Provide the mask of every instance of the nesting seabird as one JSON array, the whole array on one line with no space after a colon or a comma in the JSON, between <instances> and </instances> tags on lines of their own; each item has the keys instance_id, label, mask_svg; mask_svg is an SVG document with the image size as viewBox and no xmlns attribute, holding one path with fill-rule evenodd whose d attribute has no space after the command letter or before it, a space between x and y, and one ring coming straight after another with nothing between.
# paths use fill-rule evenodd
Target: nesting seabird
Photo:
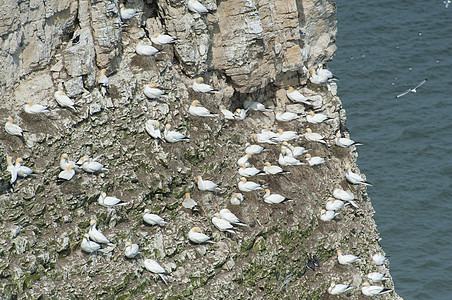
<instances>
[{"instance_id":1,"label":"nesting seabird","mask_svg":"<svg viewBox=\"0 0 452 300\"><path fill-rule=\"evenodd\" d=\"M4 127L6 132L11 135L13 135L21 137L23 136L23 130L19 125L15 124L14 125L14 121L12 117L8 117Z\"/></svg>"},{"instance_id":2,"label":"nesting seabird","mask_svg":"<svg viewBox=\"0 0 452 300\"><path fill-rule=\"evenodd\" d=\"M314 166L319 165L325 162L327 160L324 158L316 156L312 156L308 153L304 155L306 156L305 157L308 162L308 163L310 166Z\"/></svg>"},{"instance_id":3,"label":"nesting seabird","mask_svg":"<svg viewBox=\"0 0 452 300\"><path fill-rule=\"evenodd\" d=\"M112 207L126 205L129 203L123 201L118 198L111 196L107 196L105 192L101 192L101 193L98 199L98 203L102 206L109 208L114 208Z\"/></svg>"},{"instance_id":4,"label":"nesting seabird","mask_svg":"<svg viewBox=\"0 0 452 300\"><path fill-rule=\"evenodd\" d=\"M64 181L68 181L72 179L72 178L75 174L74 165L67 165L66 169L60 172L58 176L58 180Z\"/></svg>"},{"instance_id":5,"label":"nesting seabird","mask_svg":"<svg viewBox=\"0 0 452 300\"><path fill-rule=\"evenodd\" d=\"M311 100L304 96L298 91L296 90L291 86L290 85L288 89L286 92L287 97L292 101L295 103L302 103L308 105L312 105L312 104Z\"/></svg>"},{"instance_id":6,"label":"nesting seabird","mask_svg":"<svg viewBox=\"0 0 452 300\"><path fill-rule=\"evenodd\" d=\"M36 114L49 112L49 110L47 110L48 107L38 104L33 104L32 101L28 100L27 100L25 105L24 106L24 111L27 113L32 114Z\"/></svg>"},{"instance_id":7,"label":"nesting seabird","mask_svg":"<svg viewBox=\"0 0 452 300\"><path fill-rule=\"evenodd\" d=\"M165 127L164 134L164 138L167 142L172 143L180 142L184 141L188 142L189 140L189 138L182 134L178 132L170 130L171 126L170 124L166 124Z\"/></svg>"},{"instance_id":8,"label":"nesting seabird","mask_svg":"<svg viewBox=\"0 0 452 300\"><path fill-rule=\"evenodd\" d=\"M263 188L260 184L250 181L246 181L248 180L244 177L241 177L240 182L239 180L238 186L239 190L243 192L248 192L263 189Z\"/></svg>"},{"instance_id":9,"label":"nesting seabird","mask_svg":"<svg viewBox=\"0 0 452 300\"><path fill-rule=\"evenodd\" d=\"M197 176L195 179L195 183L197 183L198 189L202 191L213 191L220 190L219 184L217 184L209 180L203 180L201 176Z\"/></svg>"},{"instance_id":10,"label":"nesting seabird","mask_svg":"<svg viewBox=\"0 0 452 300\"><path fill-rule=\"evenodd\" d=\"M202 230L198 227L194 227L192 228L191 228L188 234L188 239L192 242L196 244L199 244L207 242L211 243L215 243L212 241L210 241L211 238L205 234L200 231Z\"/></svg>"},{"instance_id":11,"label":"nesting seabird","mask_svg":"<svg viewBox=\"0 0 452 300\"><path fill-rule=\"evenodd\" d=\"M200 104L199 100L194 100L191 104L188 111L189 111L190 114L194 116L205 117L216 117L219 115L217 114L213 114L207 109Z\"/></svg>"},{"instance_id":12,"label":"nesting seabird","mask_svg":"<svg viewBox=\"0 0 452 300\"><path fill-rule=\"evenodd\" d=\"M167 222L161 217L155 214L150 213L150 211L149 209L145 209L143 215L142 214L143 220L143 221L150 225L156 225L167 224Z\"/></svg>"},{"instance_id":13,"label":"nesting seabird","mask_svg":"<svg viewBox=\"0 0 452 300\"><path fill-rule=\"evenodd\" d=\"M358 256L353 255L351 254L343 255L341 250L337 250L337 256L339 264L345 265L350 264L355 262L359 259Z\"/></svg>"},{"instance_id":14,"label":"nesting seabird","mask_svg":"<svg viewBox=\"0 0 452 300\"><path fill-rule=\"evenodd\" d=\"M271 194L270 190L269 189L265 189L265 195L263 196L264 200L265 203L274 204L278 204L287 201L291 201L292 199L287 198L279 194Z\"/></svg>"},{"instance_id":15,"label":"nesting seabird","mask_svg":"<svg viewBox=\"0 0 452 300\"><path fill-rule=\"evenodd\" d=\"M332 295L337 295L342 294L354 288L354 287L344 284L335 284L333 281L330 285L330 286L328 289L328 293Z\"/></svg>"},{"instance_id":16,"label":"nesting seabird","mask_svg":"<svg viewBox=\"0 0 452 300\"><path fill-rule=\"evenodd\" d=\"M161 132L159 126L160 125L158 121L156 120L147 120L145 124L145 129L148 134L153 138L162 140Z\"/></svg>"},{"instance_id":17,"label":"nesting seabird","mask_svg":"<svg viewBox=\"0 0 452 300\"><path fill-rule=\"evenodd\" d=\"M220 215L221 214L217 213L212 216L212 222L217 229L221 231L225 231L227 232L234 233L236 232L231 229L233 229L233 225L229 222L227 220L221 219Z\"/></svg>"},{"instance_id":18,"label":"nesting seabird","mask_svg":"<svg viewBox=\"0 0 452 300\"><path fill-rule=\"evenodd\" d=\"M161 97L165 97L165 93L163 90L159 89L159 85L157 83L153 82L144 86L143 92L145 95L147 97L151 99L157 99Z\"/></svg>"},{"instance_id":19,"label":"nesting seabird","mask_svg":"<svg viewBox=\"0 0 452 300\"><path fill-rule=\"evenodd\" d=\"M232 213L229 209L221 209L219 213L220 214L220 218L227 221L233 225L246 226L248 226L240 221L236 215Z\"/></svg>"},{"instance_id":20,"label":"nesting seabird","mask_svg":"<svg viewBox=\"0 0 452 300\"><path fill-rule=\"evenodd\" d=\"M155 33L151 38L152 43L155 44L159 45L170 44L176 42L177 39L174 38L168 35L164 34Z\"/></svg>"},{"instance_id":21,"label":"nesting seabird","mask_svg":"<svg viewBox=\"0 0 452 300\"><path fill-rule=\"evenodd\" d=\"M194 91L204 93L218 93L217 89L216 91L212 86L203 83L204 79L201 77L199 77L193 81L192 88Z\"/></svg>"},{"instance_id":22,"label":"nesting seabird","mask_svg":"<svg viewBox=\"0 0 452 300\"><path fill-rule=\"evenodd\" d=\"M371 286L368 282L364 282L362 287L361 290L364 295L368 296L372 296L379 295L391 292L393 290L391 289L385 289L385 288L381 286L377 286L373 285Z\"/></svg>"},{"instance_id":23,"label":"nesting seabird","mask_svg":"<svg viewBox=\"0 0 452 300\"><path fill-rule=\"evenodd\" d=\"M208 13L209 11L206 7L197 0L189 0L188 3L188 9L192 12L198 13L200 14L204 13Z\"/></svg>"},{"instance_id":24,"label":"nesting seabird","mask_svg":"<svg viewBox=\"0 0 452 300\"><path fill-rule=\"evenodd\" d=\"M355 184L369 185L372 186L372 184L364 179L362 176L352 171L350 165L347 164L345 167L346 173L346 178L350 183Z\"/></svg>"},{"instance_id":25,"label":"nesting seabird","mask_svg":"<svg viewBox=\"0 0 452 300\"><path fill-rule=\"evenodd\" d=\"M339 214L333 210L328 210L323 209L321 210L320 219L325 222L333 220L335 216Z\"/></svg>"},{"instance_id":26,"label":"nesting seabird","mask_svg":"<svg viewBox=\"0 0 452 300\"><path fill-rule=\"evenodd\" d=\"M139 245L137 244L133 244L129 241L125 243L124 255L128 258L134 258L137 254L138 256L139 250Z\"/></svg>"},{"instance_id":27,"label":"nesting seabird","mask_svg":"<svg viewBox=\"0 0 452 300\"><path fill-rule=\"evenodd\" d=\"M75 108L76 104L68 97L64 91L56 91L54 94L55 99L58 104L62 107L66 107L71 109L73 112L77 112L77 109Z\"/></svg>"}]
</instances>

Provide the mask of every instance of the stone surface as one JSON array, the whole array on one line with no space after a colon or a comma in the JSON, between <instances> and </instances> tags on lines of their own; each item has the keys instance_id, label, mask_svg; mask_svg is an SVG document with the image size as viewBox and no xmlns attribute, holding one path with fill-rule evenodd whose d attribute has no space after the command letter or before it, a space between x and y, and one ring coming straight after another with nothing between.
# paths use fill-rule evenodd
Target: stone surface
<instances>
[{"instance_id":1,"label":"stone surface","mask_svg":"<svg viewBox=\"0 0 452 300\"><path fill-rule=\"evenodd\" d=\"M113 296L123 298L252 299L296 298L305 299L337 299L326 292L331 281L361 285L370 270L387 271L388 266L377 267L371 263L371 254L382 251L371 205L364 188L353 187L360 209L344 208L336 220L326 223L319 220L320 210L335 187L350 188L345 180L343 166L347 163L354 165L357 155L354 149L336 148L331 140L345 116L334 84L317 86L307 83L305 70L332 59L336 31L335 4L328 1L298 0L261 0L201 1L212 11L207 14L191 13L182 1L128 1L125 6L139 10L132 20L120 21L118 0L37 1L20 2L6 1L0 14L0 66L4 74L0 78L0 119L10 116L25 130L24 140L0 130L0 287L2 299L29 298L109 298ZM291 173L285 176L260 176L252 179L293 200L279 205L263 203L262 192L246 193L244 202L237 207L230 204L231 195L237 191L238 176L236 164L252 134L258 132L263 125L302 132L309 126L329 139L329 147L299 139L295 143L309 148L311 153L329 159L326 164L315 167L286 167ZM248 97L270 108L286 106L287 110L304 114L308 108L289 101L284 93L289 85L295 86L333 119L329 124L306 125L305 119L282 124L275 121L274 112L248 112L246 120L233 122L218 118L201 118L188 115L189 104L196 99L215 114L221 105L234 112ZM60 153L67 153L72 161L86 155L98 158L110 170L94 175L79 170L71 181L57 184ZM104 254L89 255L81 251L80 243L92 217L97 219L99 228L115 245L104 247ZM152 140L143 128L148 119L155 119L190 137L190 142L173 144ZM231 234L218 231L211 223L211 216L226 206L248 225ZM147 41L156 32L170 34L179 40L174 45L156 45L163 53L148 57L137 56L135 46L142 40ZM11 190L6 164L6 155L20 158L37 173L34 178L19 179ZM145 269L142 260L154 258L169 272L168 285ZM214 240L215 244L193 245L187 239L188 230L197 225ZM96 203L102 190L129 203L111 211ZM193 181L197 174L221 184L221 191L214 193L200 192ZM78 114L59 106L54 99L54 91L63 89L78 106ZM276 164L280 148L276 145L250 160L259 169L266 160ZM218 95L195 93L190 86L198 75L219 91ZM143 93L144 85L156 81L167 95L157 101L148 99ZM143 224L142 213L146 207L169 222L161 227ZM50 113L30 116L22 110L26 99L49 107ZM351 266L338 265L335 253L337 249L360 256L362 260ZM123 254L125 241L139 243L141 253L137 259L126 259ZM199 205L199 213L184 209L180 203L188 191ZM105 67L111 84L107 90L96 85L95 77ZM314 271L306 269L305 260L315 254L320 258L321 266ZM363 299L358 289L347 295L348 299ZM397 298L393 292L380 298L385 299ZM391 279L384 286L394 287Z\"/></svg>"}]
</instances>

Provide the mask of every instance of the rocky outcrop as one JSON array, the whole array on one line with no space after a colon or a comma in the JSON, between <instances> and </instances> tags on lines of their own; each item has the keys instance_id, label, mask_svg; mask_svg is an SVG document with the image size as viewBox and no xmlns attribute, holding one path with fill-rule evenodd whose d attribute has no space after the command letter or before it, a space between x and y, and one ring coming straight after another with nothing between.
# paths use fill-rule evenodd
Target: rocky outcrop
<instances>
[{"instance_id":1,"label":"rocky outcrop","mask_svg":"<svg viewBox=\"0 0 452 300\"><path fill-rule=\"evenodd\" d=\"M327 289L332 281L360 286L369 270L388 270L371 264L370 254L382 251L365 188L354 188L359 208L346 207L334 221L324 222L319 219L321 209L335 187L349 188L342 170L346 163L354 164L357 154L351 150L309 142L301 138L296 142L309 148L311 153L329 159L325 165L288 167L291 173L284 176L259 176L253 180L267 185L272 192L283 194L294 201L272 205L263 203L262 192L246 193L244 202L238 206L230 205L231 195L238 190L237 159L243 155L245 144L264 125L302 132L308 127L305 121L277 123L274 112L250 112L244 121L226 121L222 117L202 118L188 115L188 107L195 98L214 113L221 104L232 111L242 106L245 99L257 100L271 109L285 106L288 111L305 113L304 105L291 103L284 94L289 85L297 86L306 95L312 97L333 120L328 124L311 125L314 130L331 139L345 118L345 112L335 94L336 85L313 85L307 81L306 69L330 60L335 50L334 40L336 32L335 5L327 1L296 0L286 1L201 1L212 12L205 14L189 12L187 3L176 1L130 1L125 5L139 10L133 19L121 21L117 1L52 1L6 2L0 15L0 65L4 76L0 76L0 116L12 116L25 131L23 140L0 131L1 146L0 247L0 282L3 298L73 297L182 298L266 299L280 297L307 299L329 299ZM60 153L68 153L72 160L87 155L98 158L110 170L97 174L78 172L71 181L57 185ZM83 234L87 232L91 218L97 219L98 226L115 245L100 255L88 255L79 249ZM189 136L191 142L172 144L154 140L143 129L148 119L159 120L161 124L171 123L175 129ZM233 235L218 231L211 223L210 216L226 206L248 225ZM9 174L6 170L6 155L22 158L37 174L34 178L18 179L13 192L8 188ZM135 45L163 31L178 39L174 45L155 46L162 52L152 57L136 55ZM192 226L198 226L215 240L215 244L195 245L188 242L187 235ZM251 163L260 169L267 160L276 165L280 145L269 145L267 151L252 158ZM169 273L167 285L158 277L143 268L144 258L155 258ZM102 190L129 203L112 211L96 203ZM59 107L52 96L56 90L62 90L78 104L78 113ZM159 101L148 99L143 93L144 85L157 81L168 96ZM221 192L199 192L193 180L198 176L221 183ZM219 90L219 94L199 94L191 89L193 79L199 76ZM145 208L164 217L169 224L160 227L143 224L142 215ZM351 266L338 265L335 253L337 249L360 256L362 260ZM24 100L50 106L49 114L31 115L23 111ZM140 259L125 259L123 252L125 242L129 240L140 245ZM199 212L193 212L182 207L183 196L187 191L199 205ZM95 82L100 69L107 69L111 87L106 90ZM306 259L314 255L320 258L321 265L313 271L306 268ZM360 291L351 291L349 299L363 298ZM394 287L389 279L384 285Z\"/></svg>"}]
</instances>

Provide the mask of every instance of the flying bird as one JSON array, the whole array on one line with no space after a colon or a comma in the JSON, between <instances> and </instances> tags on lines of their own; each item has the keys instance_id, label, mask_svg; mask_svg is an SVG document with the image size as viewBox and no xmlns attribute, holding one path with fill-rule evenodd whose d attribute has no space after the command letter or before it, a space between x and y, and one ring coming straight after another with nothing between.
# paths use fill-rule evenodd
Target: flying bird
<instances>
[{"instance_id":1,"label":"flying bird","mask_svg":"<svg viewBox=\"0 0 452 300\"><path fill-rule=\"evenodd\" d=\"M413 88L409 89L402 93L396 96L395 97L395 98L399 98L411 92L414 93L418 92L415 90L421 86L426 83L427 79L425 79L422 81L417 85Z\"/></svg>"}]
</instances>

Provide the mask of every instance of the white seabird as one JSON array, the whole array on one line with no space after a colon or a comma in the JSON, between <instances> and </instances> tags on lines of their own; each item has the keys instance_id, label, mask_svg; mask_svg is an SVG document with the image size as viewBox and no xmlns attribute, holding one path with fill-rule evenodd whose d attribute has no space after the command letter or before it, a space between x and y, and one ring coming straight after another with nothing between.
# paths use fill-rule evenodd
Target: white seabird
<instances>
[{"instance_id":1,"label":"white seabird","mask_svg":"<svg viewBox=\"0 0 452 300\"><path fill-rule=\"evenodd\" d=\"M7 120L7 122L5 124L5 130L8 134L17 136L22 137L23 135L23 129L18 125L13 123L14 121L12 117L8 117Z\"/></svg>"},{"instance_id":2,"label":"white seabird","mask_svg":"<svg viewBox=\"0 0 452 300\"><path fill-rule=\"evenodd\" d=\"M81 245L81 249L84 251L88 253L92 253L98 251L103 251L100 249L101 247L98 243L89 240L89 234L85 234L82 241Z\"/></svg>"},{"instance_id":3,"label":"white seabird","mask_svg":"<svg viewBox=\"0 0 452 300\"><path fill-rule=\"evenodd\" d=\"M372 256L372 258L373 262L378 266L383 265L388 261L386 257L381 253L377 253Z\"/></svg>"},{"instance_id":4,"label":"white seabird","mask_svg":"<svg viewBox=\"0 0 452 300\"><path fill-rule=\"evenodd\" d=\"M281 167L277 166L272 166L270 162L265 162L264 165L263 170L267 175L271 175L280 174L291 173L287 171L284 171Z\"/></svg>"},{"instance_id":5,"label":"white seabird","mask_svg":"<svg viewBox=\"0 0 452 300\"><path fill-rule=\"evenodd\" d=\"M328 210L322 209L321 212L320 219L325 222L333 220L335 216L339 214L333 210Z\"/></svg>"},{"instance_id":6,"label":"white seabird","mask_svg":"<svg viewBox=\"0 0 452 300\"><path fill-rule=\"evenodd\" d=\"M210 241L211 238L205 234L200 231L202 230L198 227L194 227L192 228L191 228L188 234L188 239L192 242L196 244L199 244L207 242L211 243L215 243L212 241Z\"/></svg>"},{"instance_id":7,"label":"white seabird","mask_svg":"<svg viewBox=\"0 0 452 300\"><path fill-rule=\"evenodd\" d=\"M335 77L331 71L323 68L323 64L319 63L321 64L318 64L318 67L316 71L319 76L326 77L328 79L335 78Z\"/></svg>"},{"instance_id":8,"label":"white seabird","mask_svg":"<svg viewBox=\"0 0 452 300\"><path fill-rule=\"evenodd\" d=\"M135 48L137 54L140 55L148 56L152 56L160 52L161 51L157 49L151 45L149 45L143 42L141 42L137 44Z\"/></svg>"},{"instance_id":9,"label":"white seabird","mask_svg":"<svg viewBox=\"0 0 452 300\"><path fill-rule=\"evenodd\" d=\"M74 165L68 165L67 168L59 173L58 178L60 180L64 180L68 181L72 179L72 178L75 174Z\"/></svg>"},{"instance_id":10,"label":"white seabird","mask_svg":"<svg viewBox=\"0 0 452 300\"><path fill-rule=\"evenodd\" d=\"M66 107L69 108L75 112L77 112L77 109L75 108L76 104L66 95L64 91L56 91L54 94L55 99L58 104L62 107Z\"/></svg>"},{"instance_id":11,"label":"white seabird","mask_svg":"<svg viewBox=\"0 0 452 300\"><path fill-rule=\"evenodd\" d=\"M34 175L32 169L28 167L20 165L23 161L23 159L19 157L19 158L16 159L15 163L15 167L18 176L24 178L31 175Z\"/></svg>"},{"instance_id":12,"label":"white seabird","mask_svg":"<svg viewBox=\"0 0 452 300\"><path fill-rule=\"evenodd\" d=\"M145 259L143 263L145 267L147 270L160 276L160 277L164 282L167 285L166 275L165 277L166 272L165 270L159 263L152 259Z\"/></svg>"},{"instance_id":13,"label":"white seabird","mask_svg":"<svg viewBox=\"0 0 452 300\"><path fill-rule=\"evenodd\" d=\"M294 157L297 157L302 155L308 152L310 150L308 150L303 147L299 146L295 146L291 145L285 141L284 142L283 140L282 145L286 147L286 155Z\"/></svg>"},{"instance_id":14,"label":"white seabird","mask_svg":"<svg viewBox=\"0 0 452 300\"><path fill-rule=\"evenodd\" d=\"M244 199L243 194L239 193L234 193L231 198L230 201L231 204L234 205L240 205L243 201Z\"/></svg>"},{"instance_id":15,"label":"white seabird","mask_svg":"<svg viewBox=\"0 0 452 300\"><path fill-rule=\"evenodd\" d=\"M325 206L327 211L335 211L339 210L345 206L345 204L343 201L335 199L331 197L327 199L326 206Z\"/></svg>"},{"instance_id":16,"label":"white seabird","mask_svg":"<svg viewBox=\"0 0 452 300\"><path fill-rule=\"evenodd\" d=\"M77 163L84 171L90 173L94 173L102 171L108 171L108 169L103 167L105 166L93 159L89 158L91 157L85 156L81 158L80 158L78 162Z\"/></svg>"},{"instance_id":17,"label":"white seabird","mask_svg":"<svg viewBox=\"0 0 452 300\"><path fill-rule=\"evenodd\" d=\"M364 295L369 296L373 296L388 293L392 291L392 289L385 289L385 288L381 286L377 286L373 285L371 286L368 282L364 282L362 287L361 290Z\"/></svg>"},{"instance_id":18,"label":"white seabird","mask_svg":"<svg viewBox=\"0 0 452 300\"><path fill-rule=\"evenodd\" d=\"M248 154L252 154L250 155L256 154L260 154L263 150L264 152L265 148L261 146L257 145L251 145L250 143L246 143L245 153Z\"/></svg>"},{"instance_id":19,"label":"white seabird","mask_svg":"<svg viewBox=\"0 0 452 300\"><path fill-rule=\"evenodd\" d=\"M278 111L275 115L276 120L283 122L286 122L294 120L300 118L300 117L298 114L290 112L285 112L284 108L280 108L279 113Z\"/></svg>"},{"instance_id":20,"label":"white seabird","mask_svg":"<svg viewBox=\"0 0 452 300\"><path fill-rule=\"evenodd\" d=\"M203 180L201 176L197 176L195 179L195 183L197 183L198 189L202 191L213 191L220 190L219 184L217 184L209 180Z\"/></svg>"},{"instance_id":21,"label":"white seabird","mask_svg":"<svg viewBox=\"0 0 452 300\"><path fill-rule=\"evenodd\" d=\"M362 145L362 143L356 142L348 138L344 137L342 137L340 132L339 131L336 133L335 144L338 146L344 148L354 145L356 146L361 145Z\"/></svg>"},{"instance_id":22,"label":"white seabird","mask_svg":"<svg viewBox=\"0 0 452 300\"><path fill-rule=\"evenodd\" d=\"M258 102L252 101L251 97L248 97L247 100L244 100L243 105L246 110L257 111L270 111L270 109L267 109L263 104Z\"/></svg>"},{"instance_id":23,"label":"white seabird","mask_svg":"<svg viewBox=\"0 0 452 300\"><path fill-rule=\"evenodd\" d=\"M246 115L248 111L248 109L243 109L237 108L234 113L234 116L236 120L240 120L241 121L245 119L246 117Z\"/></svg>"},{"instance_id":24,"label":"white seabird","mask_svg":"<svg viewBox=\"0 0 452 300\"><path fill-rule=\"evenodd\" d=\"M136 15L138 15L138 13L136 9L130 8L125 8L125 6L122 2L119 6L120 8L120 16L122 20L127 20L131 19Z\"/></svg>"},{"instance_id":25,"label":"white seabird","mask_svg":"<svg viewBox=\"0 0 452 300\"><path fill-rule=\"evenodd\" d=\"M332 194L334 198L341 200L346 201L356 208L359 208L357 204L356 204L354 200L356 200L351 192L337 188L335 189L334 189Z\"/></svg>"},{"instance_id":26,"label":"white seabird","mask_svg":"<svg viewBox=\"0 0 452 300\"><path fill-rule=\"evenodd\" d=\"M74 169L77 169L78 167L74 161L70 161L68 157L68 154L64 153L62 153L60 157L60 160L59 165L61 170L66 170L69 165L72 165Z\"/></svg>"},{"instance_id":27,"label":"white seabird","mask_svg":"<svg viewBox=\"0 0 452 300\"><path fill-rule=\"evenodd\" d=\"M164 133L164 137L167 142L172 143L180 142L184 141L188 142L189 140L189 138L182 134L176 131L170 131L171 125L166 123Z\"/></svg>"},{"instance_id":28,"label":"white seabird","mask_svg":"<svg viewBox=\"0 0 452 300\"><path fill-rule=\"evenodd\" d=\"M346 173L346 178L350 183L355 184L369 185L371 186L373 185L369 182L365 180L358 174L351 171L351 169L350 165L347 164L345 167Z\"/></svg>"},{"instance_id":29,"label":"white seabird","mask_svg":"<svg viewBox=\"0 0 452 300\"><path fill-rule=\"evenodd\" d=\"M212 217L212 222L217 229L221 231L225 231L227 232L234 233L236 232L231 229L233 229L233 225L229 222L227 220L221 219L221 217L219 213L215 213Z\"/></svg>"},{"instance_id":30,"label":"white seabird","mask_svg":"<svg viewBox=\"0 0 452 300\"><path fill-rule=\"evenodd\" d=\"M288 141L299 138L300 136L297 132L293 131L283 131L282 129L278 129L277 132L276 137L272 138L272 140L274 140L278 142Z\"/></svg>"},{"instance_id":31,"label":"white seabird","mask_svg":"<svg viewBox=\"0 0 452 300\"><path fill-rule=\"evenodd\" d=\"M106 196L106 193L102 191L98 199L98 203L102 206L109 208L114 208L112 207L126 205L129 203L123 201L118 198L111 196Z\"/></svg>"},{"instance_id":32,"label":"white seabird","mask_svg":"<svg viewBox=\"0 0 452 300\"><path fill-rule=\"evenodd\" d=\"M295 103L302 103L308 105L312 105L312 104L311 100L304 96L298 91L296 90L291 86L290 85L288 89L286 92L287 97L292 101Z\"/></svg>"},{"instance_id":33,"label":"white seabird","mask_svg":"<svg viewBox=\"0 0 452 300\"><path fill-rule=\"evenodd\" d=\"M317 73L316 70L315 70L311 68L311 69L308 70L308 77L311 83L316 84L322 84L327 82L329 78L327 77L329 76L322 75Z\"/></svg>"},{"instance_id":34,"label":"white seabird","mask_svg":"<svg viewBox=\"0 0 452 300\"><path fill-rule=\"evenodd\" d=\"M205 84L203 83L203 79L204 78L200 77L195 80L194 80L192 85L192 89L197 92L208 93L218 93L218 91L214 90L211 85Z\"/></svg>"},{"instance_id":35,"label":"white seabird","mask_svg":"<svg viewBox=\"0 0 452 300\"><path fill-rule=\"evenodd\" d=\"M125 243L124 255L128 258L134 258L139 252L139 245L135 244L133 244L129 241Z\"/></svg>"},{"instance_id":36,"label":"white seabird","mask_svg":"<svg viewBox=\"0 0 452 300\"><path fill-rule=\"evenodd\" d=\"M411 92L412 93L416 93L417 91L415 90L421 86L426 83L427 79L422 80L419 84L414 87L409 89L402 93L394 97L397 98L401 97Z\"/></svg>"},{"instance_id":37,"label":"white seabird","mask_svg":"<svg viewBox=\"0 0 452 300\"><path fill-rule=\"evenodd\" d=\"M90 222L90 228L88 233L91 240L101 244L110 244L111 242L105 236L105 235L96 228L96 224L97 224L96 220L92 219Z\"/></svg>"},{"instance_id":38,"label":"white seabird","mask_svg":"<svg viewBox=\"0 0 452 300\"><path fill-rule=\"evenodd\" d=\"M319 142L325 144L326 144L325 138L319 134L317 133L313 133L311 129L310 128L306 128L306 132L304 135L304 136L308 141Z\"/></svg>"},{"instance_id":39,"label":"white seabird","mask_svg":"<svg viewBox=\"0 0 452 300\"><path fill-rule=\"evenodd\" d=\"M17 179L18 174L16 169L12 162L12 158L11 156L7 156L7 171L11 174L10 183L11 185L14 184Z\"/></svg>"},{"instance_id":40,"label":"white seabird","mask_svg":"<svg viewBox=\"0 0 452 300\"><path fill-rule=\"evenodd\" d=\"M194 116L205 117L216 117L219 115L217 114L213 114L207 109L200 104L199 100L194 100L191 104L188 111L189 111L190 114Z\"/></svg>"},{"instance_id":41,"label":"white seabird","mask_svg":"<svg viewBox=\"0 0 452 300\"><path fill-rule=\"evenodd\" d=\"M309 123L318 124L323 122L326 123L330 120L333 119L323 114L317 114L313 111L311 110L306 117L307 122Z\"/></svg>"},{"instance_id":42,"label":"white seabird","mask_svg":"<svg viewBox=\"0 0 452 300\"><path fill-rule=\"evenodd\" d=\"M242 163L243 164L247 167L249 166L249 160L252 156L252 155L248 153L246 154L237 160L237 164L239 167Z\"/></svg>"},{"instance_id":43,"label":"white seabird","mask_svg":"<svg viewBox=\"0 0 452 300\"><path fill-rule=\"evenodd\" d=\"M252 136L252 138L255 142L260 143L277 144L276 141L272 140L269 136L268 134L260 133L253 133Z\"/></svg>"},{"instance_id":44,"label":"white seabird","mask_svg":"<svg viewBox=\"0 0 452 300\"><path fill-rule=\"evenodd\" d=\"M25 105L24 106L24 111L27 113L32 114L36 114L49 112L49 110L47 110L48 107L38 104L33 104L32 101L28 100L27 100Z\"/></svg>"},{"instance_id":45,"label":"white seabird","mask_svg":"<svg viewBox=\"0 0 452 300\"><path fill-rule=\"evenodd\" d=\"M250 177L258 175L262 175L265 174L264 172L254 167L248 167L244 164L239 164L240 167L238 172L240 176L245 177Z\"/></svg>"},{"instance_id":46,"label":"white seabird","mask_svg":"<svg viewBox=\"0 0 452 300\"><path fill-rule=\"evenodd\" d=\"M246 226L248 226L240 221L236 215L232 213L229 209L221 209L219 213L220 214L220 218L227 221L233 225Z\"/></svg>"},{"instance_id":47,"label":"white seabird","mask_svg":"<svg viewBox=\"0 0 452 300\"><path fill-rule=\"evenodd\" d=\"M356 262L359 258L356 256L351 254L343 255L341 250L337 250L337 255L339 264L345 265L350 264Z\"/></svg>"},{"instance_id":48,"label":"white seabird","mask_svg":"<svg viewBox=\"0 0 452 300\"><path fill-rule=\"evenodd\" d=\"M239 180L238 186L239 190L243 192L248 192L263 189L263 188L260 184L250 181L246 181L248 180L244 177L241 177L240 182Z\"/></svg>"},{"instance_id":49,"label":"white seabird","mask_svg":"<svg viewBox=\"0 0 452 300\"><path fill-rule=\"evenodd\" d=\"M165 92L162 90L157 87L159 87L157 83L153 82L144 86L143 92L145 96L151 99L157 99L161 97L165 97Z\"/></svg>"},{"instance_id":50,"label":"white seabird","mask_svg":"<svg viewBox=\"0 0 452 300\"><path fill-rule=\"evenodd\" d=\"M316 156L312 157L308 152L306 155L305 153L305 157L311 167L312 166L319 165L325 162L327 160L324 158Z\"/></svg>"},{"instance_id":51,"label":"white seabird","mask_svg":"<svg viewBox=\"0 0 452 300\"><path fill-rule=\"evenodd\" d=\"M101 69L97 78L97 80L98 84L103 86L107 88L109 88L110 87L109 82L109 80L107 76L106 75L106 69Z\"/></svg>"},{"instance_id":52,"label":"white seabird","mask_svg":"<svg viewBox=\"0 0 452 300\"><path fill-rule=\"evenodd\" d=\"M188 193L185 193L183 203L182 201L182 206L185 208L192 210L196 210L197 208L197 204L191 197L190 193L186 192Z\"/></svg>"},{"instance_id":53,"label":"white seabird","mask_svg":"<svg viewBox=\"0 0 452 300\"><path fill-rule=\"evenodd\" d=\"M162 140L161 132L159 127L160 123L156 120L147 120L145 125L145 129L148 134L153 138L156 139L160 139Z\"/></svg>"},{"instance_id":54,"label":"white seabird","mask_svg":"<svg viewBox=\"0 0 452 300\"><path fill-rule=\"evenodd\" d=\"M306 165L300 161L292 156L287 156L285 147L283 147L281 148L281 152L279 155L278 163L282 166L289 166Z\"/></svg>"},{"instance_id":55,"label":"white seabird","mask_svg":"<svg viewBox=\"0 0 452 300\"><path fill-rule=\"evenodd\" d=\"M345 293L345 292L354 288L348 285L344 284L335 284L333 281L328 289L328 293L332 295L337 295Z\"/></svg>"},{"instance_id":56,"label":"white seabird","mask_svg":"<svg viewBox=\"0 0 452 300\"><path fill-rule=\"evenodd\" d=\"M263 197L265 203L274 204L278 204L286 201L290 201L293 199L289 199L279 194L271 194L270 190L269 189L265 189L265 194Z\"/></svg>"},{"instance_id":57,"label":"white seabird","mask_svg":"<svg viewBox=\"0 0 452 300\"><path fill-rule=\"evenodd\" d=\"M176 39L168 35L164 34L155 33L151 38L152 43L154 44L161 45L174 43L176 40Z\"/></svg>"},{"instance_id":58,"label":"white seabird","mask_svg":"<svg viewBox=\"0 0 452 300\"><path fill-rule=\"evenodd\" d=\"M373 282L379 282L388 279L384 274L377 272L372 272L368 274L367 277L369 279Z\"/></svg>"},{"instance_id":59,"label":"white seabird","mask_svg":"<svg viewBox=\"0 0 452 300\"><path fill-rule=\"evenodd\" d=\"M195 12L200 14L204 13L208 13L209 11L206 7L197 0L189 0L188 3L188 8L191 12Z\"/></svg>"},{"instance_id":60,"label":"white seabird","mask_svg":"<svg viewBox=\"0 0 452 300\"><path fill-rule=\"evenodd\" d=\"M150 211L149 209L145 209L143 214L142 217L144 222L150 225L156 225L167 224L167 222L161 217L155 214L150 213Z\"/></svg>"},{"instance_id":61,"label":"white seabird","mask_svg":"<svg viewBox=\"0 0 452 300\"><path fill-rule=\"evenodd\" d=\"M230 111L225 108L224 106L220 105L219 110L220 108L220 112L225 116L223 117L227 120L235 120L236 118L236 117L233 112Z\"/></svg>"}]
</instances>

